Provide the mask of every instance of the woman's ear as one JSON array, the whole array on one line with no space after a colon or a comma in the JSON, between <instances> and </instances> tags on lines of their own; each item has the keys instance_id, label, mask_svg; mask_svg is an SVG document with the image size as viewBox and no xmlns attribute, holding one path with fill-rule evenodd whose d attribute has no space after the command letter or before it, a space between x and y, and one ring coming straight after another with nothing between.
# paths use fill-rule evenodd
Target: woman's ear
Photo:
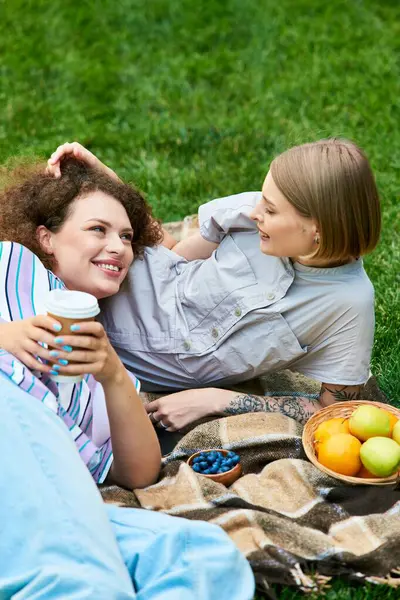
<instances>
[{"instance_id":1,"label":"woman's ear","mask_svg":"<svg viewBox=\"0 0 400 600\"><path fill-rule=\"evenodd\" d=\"M312 231L314 243L319 244L320 240L320 229L318 223L317 223L314 221L313 220Z\"/></svg>"},{"instance_id":2,"label":"woman's ear","mask_svg":"<svg viewBox=\"0 0 400 600\"><path fill-rule=\"evenodd\" d=\"M47 229L44 225L40 225L42 226L37 227L36 232L37 239L41 248L43 252L49 255L53 255L54 251L52 241L52 235L51 231Z\"/></svg>"}]
</instances>

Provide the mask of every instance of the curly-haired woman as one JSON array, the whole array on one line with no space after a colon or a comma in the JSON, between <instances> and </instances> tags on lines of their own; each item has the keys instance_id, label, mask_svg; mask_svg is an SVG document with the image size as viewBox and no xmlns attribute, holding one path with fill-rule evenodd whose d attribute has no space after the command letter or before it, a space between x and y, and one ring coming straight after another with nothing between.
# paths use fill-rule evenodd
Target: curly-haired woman
<instances>
[{"instance_id":1,"label":"curly-haired woman","mask_svg":"<svg viewBox=\"0 0 400 600\"><path fill-rule=\"evenodd\" d=\"M160 469L160 450L155 432L138 395L138 380L127 372L109 342L100 322L79 323L79 335L58 336L61 324L44 313L48 291L58 288L85 291L101 300L119 291L133 258L142 254L144 245L150 246L160 241L163 234L141 195L130 187L71 158L63 162L61 179L46 174L43 167L11 173L10 184L0 195L0 240L0 257L0 383L2 394L0 406L0 449L6 464L0 475L0 506L1 544L0 587L8 598L70 598L160 599L190 598L194 600L251 599L255 583L248 563L221 529L208 523L193 522L142 510L103 505L93 482L111 481L133 489L155 483ZM81 384L53 382L49 376L62 370L65 375L85 374Z\"/></svg>"},{"instance_id":2,"label":"curly-haired woman","mask_svg":"<svg viewBox=\"0 0 400 600\"><path fill-rule=\"evenodd\" d=\"M64 162L62 179L56 179L45 173L44 166L9 174L12 185L5 188L0 197L1 214L0 239L11 241L1 243L1 278L2 292L0 302L0 346L10 354L1 357L1 369L16 381L15 370L21 371L21 386L35 396L50 402L49 392L57 397L59 413L71 430L82 457L96 480L101 483L106 479L130 487L148 486L156 480L160 466L160 452L157 439L138 395L139 384L134 376L130 376L110 344L101 323L89 322L80 325L80 335L57 337L60 324L45 314L45 303L49 289L60 288L87 292L99 299L115 294L120 288L135 255L140 256L145 245L153 245L161 239L159 223L152 219L149 208L140 194L130 187L76 160L69 159ZM55 383L48 377L52 368L68 374L86 374L82 384ZM44 362L55 358L54 368ZM19 359L18 370L14 358Z\"/></svg>"}]
</instances>

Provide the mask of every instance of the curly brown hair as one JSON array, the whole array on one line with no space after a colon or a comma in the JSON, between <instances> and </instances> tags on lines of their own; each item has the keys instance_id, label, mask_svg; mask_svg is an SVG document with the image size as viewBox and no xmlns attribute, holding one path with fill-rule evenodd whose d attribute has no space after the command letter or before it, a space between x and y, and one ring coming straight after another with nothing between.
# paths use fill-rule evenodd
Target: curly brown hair
<instances>
[{"instance_id":1,"label":"curly brown hair","mask_svg":"<svg viewBox=\"0 0 400 600\"><path fill-rule=\"evenodd\" d=\"M131 186L110 177L102 171L95 169L76 159L68 157L61 162L61 177L57 179L47 173L43 164L27 165L20 166L5 175L4 170L1 178L9 183L0 193L0 240L18 242L36 254L47 268L52 268L52 260L41 248L36 235L37 228L42 225L53 232L59 231L71 212L72 204L75 199L95 191L100 191L112 197L122 204L126 211L134 232L132 246L135 258L143 255L144 246L153 246L162 241L161 223L152 217L152 209L139 192Z\"/></svg>"}]
</instances>

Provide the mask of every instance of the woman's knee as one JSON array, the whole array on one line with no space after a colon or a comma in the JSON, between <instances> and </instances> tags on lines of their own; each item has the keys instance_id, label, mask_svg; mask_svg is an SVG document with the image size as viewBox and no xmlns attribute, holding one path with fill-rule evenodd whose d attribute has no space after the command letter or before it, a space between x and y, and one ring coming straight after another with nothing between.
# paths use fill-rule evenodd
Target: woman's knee
<instances>
[{"instance_id":1,"label":"woman's knee","mask_svg":"<svg viewBox=\"0 0 400 600\"><path fill-rule=\"evenodd\" d=\"M143 593L151 588L154 595L157 581L160 589L166 590L167 585L176 586L176 593L191 590L187 598L203 600L245 600L253 598L254 588L254 578L247 560L224 531L219 526L201 521L185 519L142 509L131 509L108 506L107 509L122 555L137 589Z\"/></svg>"}]
</instances>

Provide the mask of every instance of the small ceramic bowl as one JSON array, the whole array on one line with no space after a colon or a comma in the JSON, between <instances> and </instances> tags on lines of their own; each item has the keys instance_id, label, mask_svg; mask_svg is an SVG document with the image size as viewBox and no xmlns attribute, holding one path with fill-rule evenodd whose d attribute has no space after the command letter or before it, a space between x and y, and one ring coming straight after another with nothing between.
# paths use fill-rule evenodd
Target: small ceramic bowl
<instances>
[{"instance_id":1,"label":"small ceramic bowl","mask_svg":"<svg viewBox=\"0 0 400 600\"><path fill-rule=\"evenodd\" d=\"M242 474L242 468L240 462L230 470L223 473L209 474L200 474L204 477L211 479L216 482L220 483L228 487L234 483ZM192 466L194 458L201 454L205 454L214 451L221 453L225 456L228 454L228 450L220 449L210 449L206 450L203 450L195 453L188 458L187 463L190 466Z\"/></svg>"}]
</instances>

